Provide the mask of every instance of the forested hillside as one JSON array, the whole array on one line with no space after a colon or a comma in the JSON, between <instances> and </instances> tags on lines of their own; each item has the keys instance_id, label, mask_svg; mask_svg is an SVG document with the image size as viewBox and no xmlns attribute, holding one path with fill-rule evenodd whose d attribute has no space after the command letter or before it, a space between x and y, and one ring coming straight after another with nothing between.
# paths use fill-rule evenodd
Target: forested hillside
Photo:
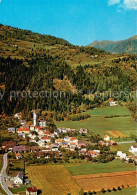
<instances>
[{"instance_id":1,"label":"forested hillside","mask_svg":"<svg viewBox=\"0 0 137 195\"><path fill-rule=\"evenodd\" d=\"M52 112L57 120L63 120L69 114L74 114L79 113L89 108L95 107L105 100L109 99L109 97L100 97L94 94L98 91L102 93L105 91L126 91L130 92L135 90L136 76L136 57L132 55L112 55L102 50L88 47L82 47L74 46L63 40L50 36L41 35L28 31L20 30L5 26L1 26L0 29L1 38L0 39L1 43L0 54L0 91L3 96L0 102L0 113L12 114L21 111L25 113L27 110L27 116L29 119L31 110L35 107L35 108ZM131 97L127 97L123 94L116 99L124 101L128 100L132 101ZM36 97L28 95L29 91L38 93ZM89 93L92 93L93 97L89 97ZM19 93L25 91L24 95ZM6 34L2 33L6 30ZM40 96L40 91L43 94ZM62 90L64 93L60 94Z\"/></svg>"}]
</instances>

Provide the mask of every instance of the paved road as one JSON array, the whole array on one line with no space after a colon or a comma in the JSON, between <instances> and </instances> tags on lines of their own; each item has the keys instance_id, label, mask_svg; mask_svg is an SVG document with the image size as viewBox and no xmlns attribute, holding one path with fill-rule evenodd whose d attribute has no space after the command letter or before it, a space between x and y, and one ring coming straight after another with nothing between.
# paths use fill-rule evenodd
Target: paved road
<instances>
[{"instance_id":1,"label":"paved road","mask_svg":"<svg viewBox=\"0 0 137 195\"><path fill-rule=\"evenodd\" d=\"M3 155L3 167L0 174L0 182L1 186L7 195L13 195L13 194L8 188L7 183L6 185L6 180L7 176L6 171L8 163L7 157L8 155L8 153L7 153Z\"/></svg>"},{"instance_id":2,"label":"paved road","mask_svg":"<svg viewBox=\"0 0 137 195\"><path fill-rule=\"evenodd\" d=\"M136 143L136 141L124 141L122 142L117 142L117 144L125 144L132 143Z\"/></svg>"}]
</instances>

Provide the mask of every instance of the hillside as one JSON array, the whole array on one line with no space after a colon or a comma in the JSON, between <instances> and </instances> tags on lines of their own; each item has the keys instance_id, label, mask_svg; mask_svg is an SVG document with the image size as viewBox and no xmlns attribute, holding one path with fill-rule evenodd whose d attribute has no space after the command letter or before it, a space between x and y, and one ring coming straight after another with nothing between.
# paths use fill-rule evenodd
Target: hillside
<instances>
[{"instance_id":1,"label":"hillside","mask_svg":"<svg viewBox=\"0 0 137 195\"><path fill-rule=\"evenodd\" d=\"M125 53L136 54L137 52L137 36L134 36L130 38L125 40L119 41L105 41L107 40L102 41L98 42L100 41L95 41L92 43L87 46L89 46L105 50L106 51L112 53Z\"/></svg>"},{"instance_id":2,"label":"hillside","mask_svg":"<svg viewBox=\"0 0 137 195\"><path fill-rule=\"evenodd\" d=\"M50 36L42 35L28 31L1 25L0 30L0 95L3 94L3 97L0 102L0 113L4 112L10 114L23 111L25 116L29 119L31 114L31 110L35 107L44 110L52 112L52 113L56 120L63 120L69 114L74 114L82 112L81 106L87 109L99 104L104 101L104 97L99 97L94 94L98 91L102 92L110 90L119 92L123 90L131 91L131 90L135 91L136 73L136 60L135 56L129 55L110 54L102 50L91 47L80 47L69 44L67 41ZM92 90L94 98L90 99L88 95ZM123 95L118 99L126 101L125 97ZM61 96L59 95L61 91L65 92L65 96ZM37 96L32 92L37 91ZM110 99L107 96L105 100ZM31 92L31 96L29 95L29 91ZM43 95L39 95L41 91Z\"/></svg>"}]
</instances>

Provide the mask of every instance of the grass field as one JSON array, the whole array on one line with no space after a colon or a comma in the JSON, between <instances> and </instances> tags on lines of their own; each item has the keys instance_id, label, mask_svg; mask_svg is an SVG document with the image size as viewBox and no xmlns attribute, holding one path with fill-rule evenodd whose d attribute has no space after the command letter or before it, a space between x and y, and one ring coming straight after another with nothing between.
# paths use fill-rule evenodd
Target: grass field
<instances>
[{"instance_id":1,"label":"grass field","mask_svg":"<svg viewBox=\"0 0 137 195\"><path fill-rule=\"evenodd\" d=\"M119 160L115 160L107 163L101 163L103 164L99 163L100 164L92 163L87 163L71 164L66 164L65 166L72 175L87 175L91 174L106 173L116 172L127 171L135 170L136 169L134 165L123 163L123 162Z\"/></svg>"},{"instance_id":2,"label":"grass field","mask_svg":"<svg viewBox=\"0 0 137 195\"><path fill-rule=\"evenodd\" d=\"M70 193L72 195L77 195L80 193L81 189L74 179L73 179L71 175L63 165L53 165L49 166L29 166L27 167L27 171L29 178L31 181L32 185L37 186L38 189L42 190L42 194L51 195L66 195Z\"/></svg>"},{"instance_id":3,"label":"grass field","mask_svg":"<svg viewBox=\"0 0 137 195\"><path fill-rule=\"evenodd\" d=\"M130 155L131 153L130 154L129 149L132 145L136 145L132 143L123 143L125 144L120 144L116 147L111 146L111 148L110 146L111 151L121 151L126 153Z\"/></svg>"},{"instance_id":4,"label":"grass field","mask_svg":"<svg viewBox=\"0 0 137 195\"><path fill-rule=\"evenodd\" d=\"M92 110L88 110L86 113L90 114L92 116L102 116L117 115L131 115L131 112L124 106L115 106L113 107L107 107L94 109Z\"/></svg>"},{"instance_id":5,"label":"grass field","mask_svg":"<svg viewBox=\"0 0 137 195\"><path fill-rule=\"evenodd\" d=\"M67 121L55 122L56 126L59 127L68 127L76 129L83 128L81 127L86 128L91 132L94 134L99 134L102 136L103 136L108 133L105 131L110 131L114 130L115 131L119 131L124 134L124 135L129 136L132 134L136 135L136 123L132 117L131 116L125 117L107 118L102 117L104 116L94 116L92 117L84 120L78 121ZM109 135L112 137L114 136Z\"/></svg>"},{"instance_id":6,"label":"grass field","mask_svg":"<svg viewBox=\"0 0 137 195\"><path fill-rule=\"evenodd\" d=\"M136 187L132 187L134 188L129 188L123 189L119 191L118 190L115 192L111 191L113 192L106 192L105 195L136 195L137 193L136 194L137 190ZM98 193L96 194L98 195L102 195L105 193L100 193L102 192Z\"/></svg>"}]
</instances>

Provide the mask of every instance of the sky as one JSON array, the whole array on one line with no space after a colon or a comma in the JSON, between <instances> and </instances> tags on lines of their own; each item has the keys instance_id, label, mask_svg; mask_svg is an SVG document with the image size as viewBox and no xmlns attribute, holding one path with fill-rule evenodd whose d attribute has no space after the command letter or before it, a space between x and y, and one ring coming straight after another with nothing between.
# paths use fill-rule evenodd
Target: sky
<instances>
[{"instance_id":1,"label":"sky","mask_svg":"<svg viewBox=\"0 0 137 195\"><path fill-rule=\"evenodd\" d=\"M91 43L96 40L100 41L103 40L115 40L113 41L122 40L128 38L137 34L137 0L0 0L0 23L2 24L29 30L43 34L53 35L57 37L63 38L67 40L71 43L77 45L86 45Z\"/></svg>"}]
</instances>

